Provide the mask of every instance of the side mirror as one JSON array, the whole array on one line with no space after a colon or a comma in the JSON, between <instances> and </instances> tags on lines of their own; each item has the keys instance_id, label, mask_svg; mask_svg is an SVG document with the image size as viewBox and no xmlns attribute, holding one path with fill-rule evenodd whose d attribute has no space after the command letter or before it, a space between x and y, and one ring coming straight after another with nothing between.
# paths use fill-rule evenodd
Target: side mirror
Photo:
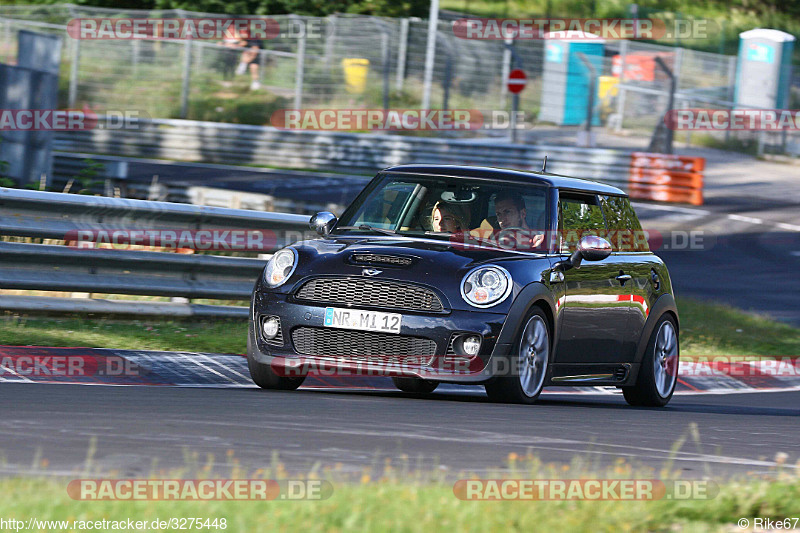
<instances>
[{"instance_id":1,"label":"side mirror","mask_svg":"<svg viewBox=\"0 0 800 533\"><path fill-rule=\"evenodd\" d=\"M316 231L320 236L327 236L335 225L337 221L337 217L331 212L323 211L324 212L319 212L312 216L309 222L310 228Z\"/></svg>"},{"instance_id":2,"label":"side mirror","mask_svg":"<svg viewBox=\"0 0 800 533\"><path fill-rule=\"evenodd\" d=\"M601 237L589 235L580 239L575 252L570 256L569 263L571 267L579 268L582 260L593 261L600 261L608 257L612 250L611 244L605 239Z\"/></svg>"}]
</instances>

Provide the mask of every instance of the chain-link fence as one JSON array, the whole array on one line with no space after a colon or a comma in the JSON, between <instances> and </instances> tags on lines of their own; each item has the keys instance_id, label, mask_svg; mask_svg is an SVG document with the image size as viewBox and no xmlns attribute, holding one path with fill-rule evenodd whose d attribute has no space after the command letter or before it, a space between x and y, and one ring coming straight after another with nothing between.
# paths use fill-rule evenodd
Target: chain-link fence
<instances>
[{"instance_id":1,"label":"chain-link fence","mask_svg":"<svg viewBox=\"0 0 800 533\"><path fill-rule=\"evenodd\" d=\"M218 15L181 11L135 11L65 5L0 7L0 61L11 62L16 55L16 33L22 29L61 34L65 37L59 97L62 107L81 108L85 106L100 113L110 110L136 110L154 118L178 118L252 124L269 124L273 110L289 108L419 108L423 98L428 26L425 20L339 15L319 18L284 15L270 17L278 22L281 30L277 37L263 41L256 59L241 73L241 50L228 48L222 42L190 40L77 40L66 35L66 26L72 19L100 17L150 18L204 18ZM632 41L608 41L598 64L598 96L594 102L602 124L616 130L652 131L664 117L669 97L670 79L655 66L654 57L661 57L678 78L675 107L727 108L733 97L736 67L736 57ZM451 22L439 23L431 91L431 108L509 110L512 102L505 83L510 68L524 68L529 82L520 96L520 109L530 117L538 117L548 91L565 92L565 87L543 87L546 41L521 39L510 46L499 40L467 40L455 36ZM751 133L738 132L744 138L755 138Z\"/></svg>"}]
</instances>

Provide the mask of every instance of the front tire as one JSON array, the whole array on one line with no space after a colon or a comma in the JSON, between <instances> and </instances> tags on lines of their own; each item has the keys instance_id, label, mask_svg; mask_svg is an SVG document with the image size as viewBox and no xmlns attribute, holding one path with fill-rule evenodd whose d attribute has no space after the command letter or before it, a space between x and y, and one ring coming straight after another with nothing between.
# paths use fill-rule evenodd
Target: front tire
<instances>
[{"instance_id":1,"label":"front tire","mask_svg":"<svg viewBox=\"0 0 800 533\"><path fill-rule=\"evenodd\" d=\"M392 377L391 379L396 387L403 392L424 394L431 393L437 388L439 383L434 381L424 380L420 378L412 377Z\"/></svg>"},{"instance_id":2,"label":"front tire","mask_svg":"<svg viewBox=\"0 0 800 533\"><path fill-rule=\"evenodd\" d=\"M249 372L254 383L263 389L280 390L296 390L303 382L306 376L294 377L288 377L277 375L270 365L258 362L252 356L248 355L247 359Z\"/></svg>"},{"instance_id":3,"label":"front tire","mask_svg":"<svg viewBox=\"0 0 800 533\"><path fill-rule=\"evenodd\" d=\"M666 313L659 320L648 343L642 362L636 384L630 387L622 387L623 394L627 403L633 406L662 407L669 402L674 392L677 379L679 360L679 341L677 325L674 318Z\"/></svg>"},{"instance_id":4,"label":"front tire","mask_svg":"<svg viewBox=\"0 0 800 533\"><path fill-rule=\"evenodd\" d=\"M506 403L533 404L538 398L543 388L549 362L551 349L550 328L549 322L542 309L536 307L530 313L516 343L517 351L510 358L514 366L511 370L511 375L495 377L484 385L487 393L491 401Z\"/></svg>"}]
</instances>

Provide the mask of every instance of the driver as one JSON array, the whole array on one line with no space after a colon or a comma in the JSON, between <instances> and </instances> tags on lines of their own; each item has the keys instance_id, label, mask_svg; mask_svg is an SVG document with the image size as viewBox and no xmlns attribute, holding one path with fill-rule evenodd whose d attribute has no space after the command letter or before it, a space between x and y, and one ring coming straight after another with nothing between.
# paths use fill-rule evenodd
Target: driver
<instances>
[{"instance_id":1,"label":"driver","mask_svg":"<svg viewBox=\"0 0 800 533\"><path fill-rule=\"evenodd\" d=\"M529 229L526 219L527 211L524 200L521 196L512 194L508 191L498 192L495 198L495 212L500 229L518 228L521 229Z\"/></svg>"},{"instance_id":2,"label":"driver","mask_svg":"<svg viewBox=\"0 0 800 533\"><path fill-rule=\"evenodd\" d=\"M472 236L486 238L492 235L499 236L507 232L503 230L527 230L521 232L517 232L513 237L511 246L523 249L533 249L541 247L544 242L544 233L533 233L527 222L527 210L525 202L521 195L515 194L510 191L501 191L496 194L494 201L497 224L501 230L497 231L491 229L487 230L482 227L471 231Z\"/></svg>"}]
</instances>

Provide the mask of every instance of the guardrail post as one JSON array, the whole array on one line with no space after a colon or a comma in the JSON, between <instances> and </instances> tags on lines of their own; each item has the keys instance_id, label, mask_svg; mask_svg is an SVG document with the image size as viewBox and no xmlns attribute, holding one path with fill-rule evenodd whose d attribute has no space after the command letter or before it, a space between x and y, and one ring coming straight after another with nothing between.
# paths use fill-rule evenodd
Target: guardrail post
<instances>
[{"instance_id":1,"label":"guardrail post","mask_svg":"<svg viewBox=\"0 0 800 533\"><path fill-rule=\"evenodd\" d=\"M80 39L70 39L72 42L72 53L70 69L70 78L68 96L68 108L75 108L77 93L78 77L79 71L78 73L80 58Z\"/></svg>"},{"instance_id":2,"label":"guardrail post","mask_svg":"<svg viewBox=\"0 0 800 533\"><path fill-rule=\"evenodd\" d=\"M188 115L188 107L189 99L190 81L191 65L192 45L193 41L190 37L185 40L184 51L184 60L182 85L180 118L185 119Z\"/></svg>"},{"instance_id":3,"label":"guardrail post","mask_svg":"<svg viewBox=\"0 0 800 533\"><path fill-rule=\"evenodd\" d=\"M304 31L298 39L296 70L294 107L296 109L300 109L302 105L304 74L305 51L306 45L306 36Z\"/></svg>"},{"instance_id":4,"label":"guardrail post","mask_svg":"<svg viewBox=\"0 0 800 533\"><path fill-rule=\"evenodd\" d=\"M397 91L402 91L405 75L407 48L408 40L409 22L409 18L402 18L400 22L400 30L398 56L398 61L396 73L395 87Z\"/></svg>"}]
</instances>

